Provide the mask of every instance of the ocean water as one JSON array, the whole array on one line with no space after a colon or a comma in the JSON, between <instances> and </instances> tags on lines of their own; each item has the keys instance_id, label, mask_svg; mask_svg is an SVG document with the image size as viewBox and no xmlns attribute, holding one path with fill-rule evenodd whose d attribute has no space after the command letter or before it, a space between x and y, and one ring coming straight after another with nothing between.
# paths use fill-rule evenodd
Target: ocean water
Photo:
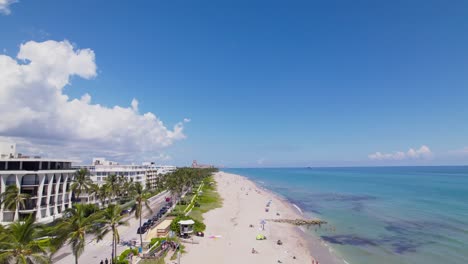
<instances>
[{"instance_id":1,"label":"ocean water","mask_svg":"<svg viewBox=\"0 0 468 264\"><path fill-rule=\"evenodd\" d=\"M321 218L329 223L318 229L312 228L307 231L313 236L318 236L329 245L338 256L351 264L385 264L389 263L434 264L439 263L468 264L468 166L451 166L449 167L400 167L332 168L242 169L224 169L224 171L245 176L262 186L284 197L301 208L309 216Z\"/></svg>"}]
</instances>

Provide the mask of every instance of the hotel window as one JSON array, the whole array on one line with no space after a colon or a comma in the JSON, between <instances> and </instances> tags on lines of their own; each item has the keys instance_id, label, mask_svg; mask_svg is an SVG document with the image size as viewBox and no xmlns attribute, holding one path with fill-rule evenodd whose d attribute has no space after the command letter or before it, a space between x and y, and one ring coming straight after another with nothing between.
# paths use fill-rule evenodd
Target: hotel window
<instances>
[{"instance_id":1,"label":"hotel window","mask_svg":"<svg viewBox=\"0 0 468 264\"><path fill-rule=\"evenodd\" d=\"M7 186L12 185L16 185L16 176L14 175L9 175L7 179L6 180L6 184Z\"/></svg>"},{"instance_id":2,"label":"hotel window","mask_svg":"<svg viewBox=\"0 0 468 264\"><path fill-rule=\"evenodd\" d=\"M39 178L37 174L27 174L22 177L22 183L21 185L23 186L28 185L26 186L33 185L39 185Z\"/></svg>"},{"instance_id":3,"label":"hotel window","mask_svg":"<svg viewBox=\"0 0 468 264\"><path fill-rule=\"evenodd\" d=\"M34 171L40 170L39 169L40 162L23 161L23 170Z\"/></svg>"},{"instance_id":4,"label":"hotel window","mask_svg":"<svg viewBox=\"0 0 468 264\"><path fill-rule=\"evenodd\" d=\"M16 161L12 162L8 162L8 170L19 170L20 168L20 162Z\"/></svg>"}]
</instances>

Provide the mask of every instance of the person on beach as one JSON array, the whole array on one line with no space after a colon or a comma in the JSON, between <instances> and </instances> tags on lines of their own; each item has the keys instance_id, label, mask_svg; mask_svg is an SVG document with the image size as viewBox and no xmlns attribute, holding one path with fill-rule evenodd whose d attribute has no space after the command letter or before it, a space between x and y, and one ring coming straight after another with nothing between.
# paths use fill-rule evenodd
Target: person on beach
<instances>
[{"instance_id":1,"label":"person on beach","mask_svg":"<svg viewBox=\"0 0 468 264\"><path fill-rule=\"evenodd\" d=\"M109 262L107 258L105 260L105 264L109 264Z\"/></svg>"},{"instance_id":2,"label":"person on beach","mask_svg":"<svg viewBox=\"0 0 468 264\"><path fill-rule=\"evenodd\" d=\"M101 259L100 264L104 264L103 259L102 261Z\"/></svg>"}]
</instances>

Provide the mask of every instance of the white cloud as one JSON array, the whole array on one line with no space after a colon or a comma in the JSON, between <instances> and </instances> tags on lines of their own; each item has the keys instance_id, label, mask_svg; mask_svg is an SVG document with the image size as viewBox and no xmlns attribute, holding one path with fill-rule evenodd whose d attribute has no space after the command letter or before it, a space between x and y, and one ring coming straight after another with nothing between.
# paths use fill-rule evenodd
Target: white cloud
<instances>
[{"instance_id":1,"label":"white cloud","mask_svg":"<svg viewBox=\"0 0 468 264\"><path fill-rule=\"evenodd\" d=\"M186 123L192 122L191 121L191 119L189 118L184 118L183 122L184 121Z\"/></svg>"},{"instance_id":2,"label":"white cloud","mask_svg":"<svg viewBox=\"0 0 468 264\"><path fill-rule=\"evenodd\" d=\"M21 45L16 59L6 55L0 55L0 136L12 137L16 140L21 139L25 146L35 145L48 146L53 146L55 150L66 147L70 152L80 151L80 153L104 151L118 155L125 155L125 153L158 152L162 149L171 145L176 141L186 138L183 132L183 122L176 124L172 129L168 129L160 119L153 113L140 113L138 100L133 99L128 106L120 106L106 107L92 102L92 98L87 92L79 99L70 99L63 91L64 87L70 84L71 77L76 76L86 79L91 79L97 76L96 70L95 55L91 49L75 49L69 41L58 42L49 40L44 42L29 41Z\"/></svg>"},{"instance_id":3,"label":"white cloud","mask_svg":"<svg viewBox=\"0 0 468 264\"><path fill-rule=\"evenodd\" d=\"M5 15L9 15L11 13L10 6L10 5L19 1L15 0L0 0L0 13L4 14Z\"/></svg>"},{"instance_id":4,"label":"white cloud","mask_svg":"<svg viewBox=\"0 0 468 264\"><path fill-rule=\"evenodd\" d=\"M427 145L423 145L418 149L414 150L416 149L411 148L406 152L397 151L397 152L390 153L386 153L376 152L372 154L368 155L368 158L372 160L392 160L396 161L412 159L427 159L432 158L433 154Z\"/></svg>"}]
</instances>

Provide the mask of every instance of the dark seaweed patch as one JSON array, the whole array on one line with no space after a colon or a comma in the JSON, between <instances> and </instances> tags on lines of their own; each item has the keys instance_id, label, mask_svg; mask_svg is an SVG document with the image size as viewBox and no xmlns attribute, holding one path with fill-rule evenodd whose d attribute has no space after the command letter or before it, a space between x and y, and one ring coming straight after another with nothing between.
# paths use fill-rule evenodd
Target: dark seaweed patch
<instances>
[{"instance_id":1,"label":"dark seaweed patch","mask_svg":"<svg viewBox=\"0 0 468 264\"><path fill-rule=\"evenodd\" d=\"M353 235L337 235L333 236L321 236L322 239L328 242L335 244L345 245L362 246L376 246L378 245L377 241L370 239Z\"/></svg>"}]
</instances>

